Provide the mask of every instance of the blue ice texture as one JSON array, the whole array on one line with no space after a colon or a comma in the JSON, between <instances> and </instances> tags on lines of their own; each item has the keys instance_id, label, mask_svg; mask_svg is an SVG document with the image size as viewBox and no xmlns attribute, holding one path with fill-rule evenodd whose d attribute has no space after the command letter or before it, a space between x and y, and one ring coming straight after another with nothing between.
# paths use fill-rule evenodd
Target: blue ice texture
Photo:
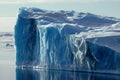
<instances>
[{"instance_id":1,"label":"blue ice texture","mask_svg":"<svg viewBox=\"0 0 120 80\"><path fill-rule=\"evenodd\" d=\"M85 31L85 29L77 26L76 24L78 24L80 20L84 22L83 23L79 24L85 26L85 20L86 18L88 20L91 19L92 14L86 14L88 15L88 19L87 18L87 17L83 20L81 19L77 21L76 20L76 19L72 21L71 20L67 20L66 16L73 16L74 11L61 11L57 12L44 10L35 8L20 8L18 16L18 19L15 26L15 35L16 55L16 65L19 67L24 68L22 67L31 68L38 68L49 69L68 70L77 71L96 72L115 73L119 73L120 69L120 53L113 50L104 46L88 41L79 35L80 32ZM93 16L93 22L91 22L91 26L92 25L97 21L99 22L98 26L99 25L102 25L102 21L101 24L100 24L99 19L96 18L98 17ZM105 20L101 20L107 25L113 23L115 23L115 21ZM86 26L87 24L88 21L86 21ZM84 14L86 13L80 13L82 14L80 15ZM94 19L97 19L97 20L94 21ZM90 27L90 23L88 24Z\"/></svg>"}]
</instances>

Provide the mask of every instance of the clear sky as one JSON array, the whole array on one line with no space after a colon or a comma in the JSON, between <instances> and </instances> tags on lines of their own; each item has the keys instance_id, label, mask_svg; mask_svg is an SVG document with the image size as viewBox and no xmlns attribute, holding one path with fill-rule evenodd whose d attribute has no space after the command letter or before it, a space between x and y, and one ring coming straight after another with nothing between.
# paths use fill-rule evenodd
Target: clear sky
<instances>
[{"instance_id":1,"label":"clear sky","mask_svg":"<svg viewBox=\"0 0 120 80\"><path fill-rule=\"evenodd\" d=\"M16 20L19 8L22 7L37 7L42 9L53 10L74 10L80 12L89 12L95 14L106 16L108 16L120 18L120 0L0 0L0 32L9 32L7 31L11 32L14 31L14 27Z\"/></svg>"}]
</instances>

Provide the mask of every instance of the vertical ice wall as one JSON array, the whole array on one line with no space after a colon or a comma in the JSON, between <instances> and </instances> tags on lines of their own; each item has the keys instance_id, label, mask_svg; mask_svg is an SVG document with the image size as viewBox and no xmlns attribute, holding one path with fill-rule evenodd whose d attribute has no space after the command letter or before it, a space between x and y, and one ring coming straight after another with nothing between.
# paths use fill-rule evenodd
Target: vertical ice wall
<instances>
[{"instance_id":1,"label":"vertical ice wall","mask_svg":"<svg viewBox=\"0 0 120 80\"><path fill-rule=\"evenodd\" d=\"M16 24L15 29L15 37L16 53L16 63L19 67L19 65L22 66L20 65L25 66L23 65L28 66L35 65L39 64L39 60L38 56L40 55L39 50L39 41L38 36L39 38L39 32L36 26L35 21L34 19L30 19L24 18L20 16L19 17Z\"/></svg>"},{"instance_id":2,"label":"vertical ice wall","mask_svg":"<svg viewBox=\"0 0 120 80\"><path fill-rule=\"evenodd\" d=\"M82 63L82 54L83 56L86 52L84 48L86 48L85 40L84 42L83 39L79 37L79 40L77 37L76 39L74 35L71 35L77 32L69 32L68 29L70 30L71 29L72 31L72 28L68 27L62 27L62 25L58 24L46 25L42 25L40 21L30 18L31 19L22 17L19 15L17 23L15 27L15 35L16 53L17 53L16 58L16 63L18 66L29 67L36 66L48 68L55 68L66 69L69 67L70 67L69 69L73 69L77 67L75 66L80 66L79 63ZM74 51L75 48L78 51ZM71 46L75 46L74 48ZM80 48L81 50L81 51L79 50ZM77 44L76 42L77 40ZM83 50L82 48L83 46Z\"/></svg>"},{"instance_id":3,"label":"vertical ice wall","mask_svg":"<svg viewBox=\"0 0 120 80\"><path fill-rule=\"evenodd\" d=\"M72 31L72 29L70 26L66 27L64 27L60 24L56 24L42 25L40 21L39 20L30 18L30 19L19 16L17 23L15 27L15 35L16 51L17 55L16 56L16 62L17 66L28 67L40 67L58 69L66 69L70 70L73 69L82 68L84 64L84 68L88 68L88 65L84 61L83 59L86 53L86 44L84 39L80 37L76 37L75 33L78 34L74 31ZM71 32L68 31L68 29L70 30L71 28Z\"/></svg>"},{"instance_id":4,"label":"vertical ice wall","mask_svg":"<svg viewBox=\"0 0 120 80\"><path fill-rule=\"evenodd\" d=\"M76 35L72 33L65 33L68 32L64 30L67 30L59 24L53 24L45 25L41 25L39 21L37 22L37 27L39 31L39 37L40 41L39 39L40 51L40 64L38 66L46 68L59 69L67 69L69 70L78 68L82 68L84 64L84 68L88 68L88 66L84 60L83 60L85 56L87 49L86 43L84 39L80 37L75 36L77 35L76 33ZM64 31L66 32L63 32Z\"/></svg>"}]
</instances>

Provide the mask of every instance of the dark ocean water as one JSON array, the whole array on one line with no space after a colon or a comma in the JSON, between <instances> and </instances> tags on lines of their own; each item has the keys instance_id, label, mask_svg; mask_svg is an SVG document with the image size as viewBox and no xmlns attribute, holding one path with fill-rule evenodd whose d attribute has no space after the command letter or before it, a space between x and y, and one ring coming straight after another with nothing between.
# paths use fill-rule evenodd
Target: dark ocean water
<instances>
[{"instance_id":1,"label":"dark ocean water","mask_svg":"<svg viewBox=\"0 0 120 80\"><path fill-rule=\"evenodd\" d=\"M48 70L38 69L40 70L25 69L16 68L15 66L11 65L1 65L0 63L0 80L120 80L120 75L104 74L88 73L78 72L66 71L52 70Z\"/></svg>"}]
</instances>

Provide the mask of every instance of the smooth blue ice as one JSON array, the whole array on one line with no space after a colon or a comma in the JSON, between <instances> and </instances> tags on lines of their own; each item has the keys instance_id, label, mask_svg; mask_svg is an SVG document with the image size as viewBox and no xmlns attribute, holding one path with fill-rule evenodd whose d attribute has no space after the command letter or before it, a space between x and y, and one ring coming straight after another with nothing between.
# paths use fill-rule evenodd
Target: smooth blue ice
<instances>
[{"instance_id":1,"label":"smooth blue ice","mask_svg":"<svg viewBox=\"0 0 120 80\"><path fill-rule=\"evenodd\" d=\"M75 71L85 71L92 72L90 71L101 72L113 72L118 73L120 69L120 65L119 63L120 57L120 53L117 52L111 49L85 40L83 37L79 36L80 31L81 32L86 30L85 29L81 27L76 25L77 24L75 21L76 19L72 21L70 21L72 20L65 18L69 16L69 17L73 15L74 11L68 12L61 11L59 12L50 11L42 10L35 8L21 8L19 13L17 22L15 28L15 35L16 55L16 65L19 67L42 68L47 69L72 70ZM110 23L115 23L115 21L105 19L104 25L112 24ZM84 14L86 13L81 13ZM94 19L93 22L94 24Z\"/></svg>"}]
</instances>

